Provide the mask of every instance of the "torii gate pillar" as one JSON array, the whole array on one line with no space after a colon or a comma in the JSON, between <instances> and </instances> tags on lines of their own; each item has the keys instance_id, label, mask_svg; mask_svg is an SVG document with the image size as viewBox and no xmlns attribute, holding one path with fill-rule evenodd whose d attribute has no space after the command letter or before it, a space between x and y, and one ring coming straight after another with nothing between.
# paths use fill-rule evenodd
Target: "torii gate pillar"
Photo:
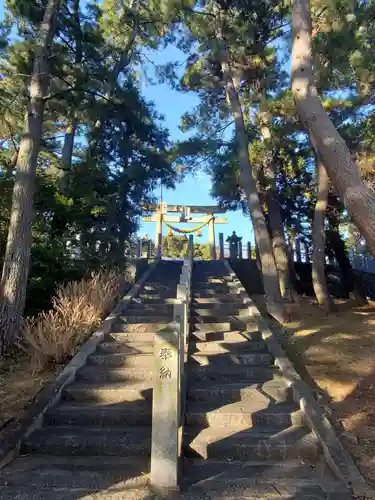
<instances>
[{"instance_id":1,"label":"torii gate pillar","mask_svg":"<svg viewBox=\"0 0 375 500\"><path fill-rule=\"evenodd\" d=\"M215 234L215 218L213 214L209 214L209 218L210 216L211 218L208 225L209 236L210 254L212 260L216 260L216 255Z\"/></svg>"},{"instance_id":2,"label":"torii gate pillar","mask_svg":"<svg viewBox=\"0 0 375 500\"><path fill-rule=\"evenodd\" d=\"M163 244L162 237L163 214L160 209L155 213L156 219L156 224L155 245L155 250L156 258L161 261L162 255L162 248Z\"/></svg>"}]
</instances>

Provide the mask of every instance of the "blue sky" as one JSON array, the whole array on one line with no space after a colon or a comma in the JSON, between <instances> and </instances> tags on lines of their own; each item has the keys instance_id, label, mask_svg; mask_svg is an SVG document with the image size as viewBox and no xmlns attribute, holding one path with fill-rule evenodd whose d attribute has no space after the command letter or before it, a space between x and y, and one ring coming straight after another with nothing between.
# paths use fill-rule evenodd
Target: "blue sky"
<instances>
[{"instance_id":1,"label":"blue sky","mask_svg":"<svg viewBox=\"0 0 375 500\"><path fill-rule=\"evenodd\" d=\"M170 130L170 140L182 140L188 137L179 130L180 119L186 111L191 111L198 102L198 98L192 94L180 93L170 88L168 84L147 85L143 81L142 92L146 99L155 103L156 108L165 118L164 125ZM188 175L182 183L178 184L174 190L163 190L163 200L168 204L197 205L217 205L216 201L210 196L211 184L210 177L200 171L195 177ZM228 219L228 224L216 225L216 238L218 242L218 232L223 232L225 236L230 234L234 229L238 235L243 237L243 241L254 241L253 231L251 221L240 212L229 212L225 215ZM148 53L151 62L145 70L152 73L153 64L160 64L170 61L184 62L185 56L175 47L171 46L163 51ZM139 236L147 234L153 238L155 233L155 223L142 223L139 229ZM200 241L204 242L208 240L208 230L204 227ZM0 0L0 21L3 17L4 9L4 0ZM178 225L185 228L194 227L195 224ZM160 189L155 193L159 197ZM165 227L164 233L169 230Z\"/></svg>"},{"instance_id":2,"label":"blue sky","mask_svg":"<svg viewBox=\"0 0 375 500\"><path fill-rule=\"evenodd\" d=\"M171 140L184 140L189 136L183 133L179 128L181 116L187 111L191 111L199 102L197 96L176 91L167 84L160 84L156 85L142 85L142 91L145 97L155 103L157 110L165 116L165 124L169 130ZM201 205L217 205L216 200L210 196L211 184L210 177L200 171L195 177L188 175L182 183L178 184L174 190L163 190L163 201L170 204ZM225 215L228 219L228 224L221 224L216 226L216 238L218 242L218 233L222 232L226 235L230 234L233 230L246 241L254 239L251 221L240 212L229 212ZM186 57L176 47L172 46L158 53L154 52L147 55L156 64L161 64L171 61L183 62ZM155 233L155 223L142 223L138 232L142 236L146 235L153 237ZM208 232L206 227L202 232L202 236L198 241L207 242ZM178 226L185 228L194 227L195 224L184 224ZM164 232L168 232L168 228L164 228ZM156 194L159 198L159 189Z\"/></svg>"}]
</instances>

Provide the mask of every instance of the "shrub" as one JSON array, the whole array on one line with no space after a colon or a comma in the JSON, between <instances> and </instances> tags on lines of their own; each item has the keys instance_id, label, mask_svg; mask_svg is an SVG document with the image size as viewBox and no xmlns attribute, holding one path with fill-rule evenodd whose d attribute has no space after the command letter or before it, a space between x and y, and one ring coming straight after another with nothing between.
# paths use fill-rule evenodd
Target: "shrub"
<instances>
[{"instance_id":1,"label":"shrub","mask_svg":"<svg viewBox=\"0 0 375 500\"><path fill-rule=\"evenodd\" d=\"M90 334L99 323L103 316L108 313L120 291L129 280L123 274L112 271L101 271L94 274L89 278L71 282L58 288L55 296L52 301L52 309L25 320L22 347L41 368L53 364L63 364L73 356L77 348Z\"/></svg>"}]
</instances>

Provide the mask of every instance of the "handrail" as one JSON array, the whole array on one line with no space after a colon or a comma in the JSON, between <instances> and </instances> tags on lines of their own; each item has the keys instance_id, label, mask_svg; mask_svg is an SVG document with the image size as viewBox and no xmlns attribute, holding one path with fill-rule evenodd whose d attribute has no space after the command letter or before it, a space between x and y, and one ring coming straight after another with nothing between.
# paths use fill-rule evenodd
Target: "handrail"
<instances>
[{"instance_id":1,"label":"handrail","mask_svg":"<svg viewBox=\"0 0 375 500\"><path fill-rule=\"evenodd\" d=\"M151 484L153 488L163 491L168 490L179 490L179 469L182 440L182 428L184 421L186 392L185 369L188 341L191 297L191 281L194 249L193 236L189 236L188 256L184 260L173 308L173 321L165 328L155 333L154 342L154 374L153 397L152 433L151 456Z\"/></svg>"}]
</instances>

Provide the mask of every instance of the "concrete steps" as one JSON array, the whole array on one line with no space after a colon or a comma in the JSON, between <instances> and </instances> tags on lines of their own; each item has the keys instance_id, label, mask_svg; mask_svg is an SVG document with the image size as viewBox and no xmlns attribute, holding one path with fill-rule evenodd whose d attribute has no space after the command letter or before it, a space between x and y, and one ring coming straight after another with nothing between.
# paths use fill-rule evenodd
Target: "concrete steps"
<instances>
[{"instance_id":1,"label":"concrete steps","mask_svg":"<svg viewBox=\"0 0 375 500\"><path fill-rule=\"evenodd\" d=\"M11 487L27 487L38 491L55 489L68 491L74 489L78 495L81 490L90 493L100 492L110 487L113 491L139 487L147 485L149 481L149 460L140 458L136 463L132 457L118 457L106 456L104 461L102 457L94 456L72 456L66 457L50 455L35 455L26 457L20 457L12 468L7 468L0 474L0 495L2 499L1 490L4 486ZM49 497L55 498L55 492Z\"/></svg>"},{"instance_id":2,"label":"concrete steps","mask_svg":"<svg viewBox=\"0 0 375 500\"><path fill-rule=\"evenodd\" d=\"M184 499L211 498L239 499L254 500L269 500L273 499L282 500L342 500L347 500L352 497L348 496L348 491L337 487L337 483L333 481L330 483L326 482L321 485L317 479L301 478L297 477L287 479L281 478L275 478L264 481L261 479L249 479L245 477L236 478L212 479L194 485L188 492L184 494ZM324 491L326 487L329 491Z\"/></svg>"},{"instance_id":3,"label":"concrete steps","mask_svg":"<svg viewBox=\"0 0 375 500\"><path fill-rule=\"evenodd\" d=\"M210 353L214 354L225 353L233 353L237 354L253 352L259 352L265 350L265 342L262 340L249 342L248 340L238 340L240 341L232 342L225 341L207 342L203 341L199 342L191 342L189 346L189 350L191 354L198 353Z\"/></svg>"},{"instance_id":4,"label":"concrete steps","mask_svg":"<svg viewBox=\"0 0 375 500\"><path fill-rule=\"evenodd\" d=\"M52 497L55 500L124 500L126 494L126 500L147 500L156 499L156 497L149 487L140 488L118 489L108 488L107 490L95 491L90 488L80 489L73 488L61 489L57 488L52 490L41 490L32 488L26 487L5 487L1 488L0 492L2 500L51 500Z\"/></svg>"},{"instance_id":5,"label":"concrete steps","mask_svg":"<svg viewBox=\"0 0 375 500\"><path fill-rule=\"evenodd\" d=\"M270 404L270 401L277 402L284 402L290 398L290 388L282 378L276 379L272 379L272 373L269 380L258 381L252 382L251 379L246 381L229 382L224 378L225 385L223 385L223 380L219 378L218 380L204 383L192 380L188 387L188 402L210 402L219 408L223 405L239 402L256 402L261 409L265 405Z\"/></svg>"},{"instance_id":6,"label":"concrete steps","mask_svg":"<svg viewBox=\"0 0 375 500\"><path fill-rule=\"evenodd\" d=\"M303 425L303 417L301 412L298 408L291 404L276 404L268 406L266 401L263 410L261 403L255 399L249 399L244 401L242 400L217 407L217 403L188 403L187 408L186 420L187 424L195 425L222 426L244 426L244 428L270 426L276 428L285 428L294 425Z\"/></svg>"},{"instance_id":7,"label":"concrete steps","mask_svg":"<svg viewBox=\"0 0 375 500\"><path fill-rule=\"evenodd\" d=\"M185 490L183 499L207 498L263 500L275 498L282 499L348 499L347 490L339 486L324 466L317 474L317 467L321 462L321 450L315 437L306 427L303 414L293 401L290 387L275 365L273 357L268 351L254 318L239 296L223 263L217 262L197 265L193 274L192 329L189 346L187 396L183 446L184 460L183 473Z\"/></svg>"},{"instance_id":8,"label":"concrete steps","mask_svg":"<svg viewBox=\"0 0 375 500\"><path fill-rule=\"evenodd\" d=\"M228 461L224 471L221 460L208 459L204 461L197 459L189 459L189 475L185 475L185 483L193 485L190 490L191 493L200 491L203 495L209 491L213 495L223 492L223 498L233 498L234 494L238 498L255 498L255 494L263 495L257 498L282 498L281 495L294 495L290 498L334 498L330 495L335 494L337 499L341 498L346 499L350 498L346 489L338 486L337 482L333 480L322 463L313 466L299 459L280 461L267 460L263 461ZM314 491L314 497L301 495L312 491ZM302 496L293 496L297 494Z\"/></svg>"},{"instance_id":9,"label":"concrete steps","mask_svg":"<svg viewBox=\"0 0 375 500\"><path fill-rule=\"evenodd\" d=\"M298 426L293 426L281 431L270 427L259 429L254 428L243 430L241 424L230 429L216 425L205 428L196 436L193 429L185 434L190 441L185 450L186 456L199 456L205 459L210 458L224 458L228 460L282 460L301 457L314 463L318 457L318 447L315 437L305 429Z\"/></svg>"},{"instance_id":10,"label":"concrete steps","mask_svg":"<svg viewBox=\"0 0 375 500\"><path fill-rule=\"evenodd\" d=\"M207 341L211 342L216 341L222 341L234 343L237 342L243 342L246 340L252 340L257 341L261 340L261 334L258 329L258 326L254 324L252 329L247 328L246 330L218 331L206 331L196 330L192 332L190 337L193 342L197 341Z\"/></svg>"},{"instance_id":11,"label":"concrete steps","mask_svg":"<svg viewBox=\"0 0 375 500\"><path fill-rule=\"evenodd\" d=\"M118 340L113 340L102 342L98 347L97 352L105 354L106 353L110 354L113 353L120 353L129 355L148 354L148 355L153 354L154 347L152 342L122 342Z\"/></svg>"},{"instance_id":12,"label":"concrete steps","mask_svg":"<svg viewBox=\"0 0 375 500\"><path fill-rule=\"evenodd\" d=\"M267 367L235 364L229 363L221 370L222 366L219 364L215 366L209 365L201 365L196 363L189 366L189 376L192 382L196 381L235 382L249 381L250 382L261 382L272 379L277 372L276 368L272 366Z\"/></svg>"},{"instance_id":13,"label":"concrete steps","mask_svg":"<svg viewBox=\"0 0 375 500\"><path fill-rule=\"evenodd\" d=\"M46 426L33 432L24 442L22 448L23 453L33 453L69 456L149 456L151 448L151 434L142 427L126 426L122 427L110 428L79 426Z\"/></svg>"},{"instance_id":14,"label":"concrete steps","mask_svg":"<svg viewBox=\"0 0 375 500\"><path fill-rule=\"evenodd\" d=\"M97 365L93 364L91 365L87 365L78 372L76 376L77 381L97 382L101 383L106 382L120 382L124 383L128 382L139 381L152 380L152 371L151 367L119 367L108 365Z\"/></svg>"},{"instance_id":15,"label":"concrete steps","mask_svg":"<svg viewBox=\"0 0 375 500\"><path fill-rule=\"evenodd\" d=\"M152 415L152 407L151 400L120 401L116 403L112 400L109 401L91 402L66 402L47 412L45 417L45 421L48 426L56 425L59 426L95 426L99 427L110 426L125 426L123 425L136 426L151 425Z\"/></svg>"},{"instance_id":16,"label":"concrete steps","mask_svg":"<svg viewBox=\"0 0 375 500\"><path fill-rule=\"evenodd\" d=\"M107 334L94 353L88 357L86 365L77 372L75 380L63 389L61 401L45 413L42 426L33 431L22 443L21 453L28 455L19 457L0 473L0 496L2 500L43 499L72 500L95 498L111 500L149 499L155 497L148 487L149 478L151 443L153 364L154 333L172 321L173 306L182 263L163 264L158 265L141 291L141 295L132 300L130 306L114 325L111 333Z\"/></svg>"},{"instance_id":17,"label":"concrete steps","mask_svg":"<svg viewBox=\"0 0 375 500\"><path fill-rule=\"evenodd\" d=\"M81 382L77 382L65 389L63 396L65 401L86 401L114 403L130 402L129 403L145 400L152 401L152 381L118 381L99 381L95 383Z\"/></svg>"},{"instance_id":18,"label":"concrete steps","mask_svg":"<svg viewBox=\"0 0 375 500\"><path fill-rule=\"evenodd\" d=\"M199 307L194 307L195 311L195 317L199 317L214 316L218 314L224 315L237 316L248 316L249 314L248 308L241 307L239 304L235 304L228 302L229 303L217 304L199 304Z\"/></svg>"},{"instance_id":19,"label":"concrete steps","mask_svg":"<svg viewBox=\"0 0 375 500\"><path fill-rule=\"evenodd\" d=\"M157 322L151 322L149 323L144 321L139 323L139 319L135 323L116 322L113 327L113 333L132 333L134 334L147 333L149 332L154 333L163 329L167 327L170 320L166 321L166 318L164 318L163 321Z\"/></svg>"},{"instance_id":20,"label":"concrete steps","mask_svg":"<svg viewBox=\"0 0 375 500\"><path fill-rule=\"evenodd\" d=\"M153 362L153 354L133 354L118 352L110 352L112 353L104 352L99 352L88 357L88 365L102 365L118 367L132 367L136 366L144 369L147 368L151 369Z\"/></svg>"}]
</instances>

